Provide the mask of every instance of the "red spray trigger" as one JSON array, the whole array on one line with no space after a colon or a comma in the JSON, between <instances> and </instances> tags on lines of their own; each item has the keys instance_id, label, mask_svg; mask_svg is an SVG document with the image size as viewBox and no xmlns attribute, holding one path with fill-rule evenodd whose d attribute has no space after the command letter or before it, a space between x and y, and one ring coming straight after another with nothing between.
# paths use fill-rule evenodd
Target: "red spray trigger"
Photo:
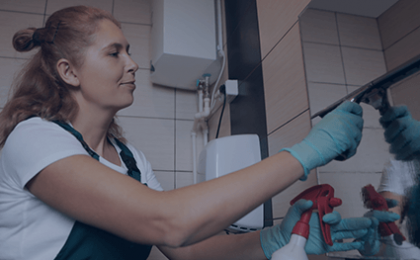
<instances>
[{"instance_id":1,"label":"red spray trigger","mask_svg":"<svg viewBox=\"0 0 420 260\"><path fill-rule=\"evenodd\" d=\"M331 237L330 226L322 221L322 217L327 214L332 212L334 207L341 205L342 203L341 199L337 198L334 198L334 190L329 184L323 184L314 186L304 191L294 198L290 203L292 205L296 202L301 199L310 200L313 202L313 206L302 214L301 218L295 226L292 232L293 234L297 234L306 238L308 238L309 234L309 221L311 217L313 209L317 209L318 211L320 225L325 242L332 247L333 243Z\"/></svg>"}]
</instances>

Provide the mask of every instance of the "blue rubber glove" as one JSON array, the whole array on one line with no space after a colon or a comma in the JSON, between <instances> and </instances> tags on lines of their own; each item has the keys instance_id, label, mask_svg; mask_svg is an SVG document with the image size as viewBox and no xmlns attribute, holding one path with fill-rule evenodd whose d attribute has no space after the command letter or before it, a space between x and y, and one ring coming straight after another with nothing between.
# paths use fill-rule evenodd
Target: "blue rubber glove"
<instances>
[{"instance_id":1,"label":"blue rubber glove","mask_svg":"<svg viewBox=\"0 0 420 260\"><path fill-rule=\"evenodd\" d=\"M313 128L304 140L290 148L281 149L291 153L303 166L305 174L302 180L305 180L311 169L324 165L345 152L348 158L354 155L361 139L363 126L363 120L362 115L363 111L360 105L348 101L343 103L334 110L328 114L317 124Z\"/></svg>"},{"instance_id":2,"label":"blue rubber glove","mask_svg":"<svg viewBox=\"0 0 420 260\"><path fill-rule=\"evenodd\" d=\"M394 154L397 160L412 160L414 156L420 154L420 122L413 119L407 107L405 106L399 106L397 107L391 107L380 119L380 124L384 127L385 131L384 135L386 140L390 145L390 152Z\"/></svg>"},{"instance_id":3,"label":"blue rubber glove","mask_svg":"<svg viewBox=\"0 0 420 260\"><path fill-rule=\"evenodd\" d=\"M381 237L378 231L378 227L380 222L393 222L399 219L401 217L397 214L389 211L384 211L372 210L368 212L363 216L370 218L372 220L372 224L368 231L366 235L357 240L363 242L363 247L359 251L362 255L367 256L371 256L377 254L379 251L381 246L380 237ZM389 205L389 201L387 200L387 201Z\"/></svg>"},{"instance_id":4,"label":"blue rubber glove","mask_svg":"<svg viewBox=\"0 0 420 260\"><path fill-rule=\"evenodd\" d=\"M300 219L303 212L312 207L313 203L303 199L296 202L289 210L281 224L270 228L263 229L260 233L260 237L261 245L265 254L268 259L271 259L271 256L275 251L284 246L289 242L293 228ZM339 213L334 211L333 213L328 214L323 217L323 222L330 224L331 235L332 241L348 238L358 238L363 237L368 233L368 228L372 225L372 221L368 217L356 218L342 219ZM332 247L326 244L323 237L319 222L319 218L317 213L313 213L310 220L310 233L305 248L306 254L323 254L327 252L340 251L344 251L363 248L363 243L359 241L356 241L348 243L339 243L335 242Z\"/></svg>"}]
</instances>

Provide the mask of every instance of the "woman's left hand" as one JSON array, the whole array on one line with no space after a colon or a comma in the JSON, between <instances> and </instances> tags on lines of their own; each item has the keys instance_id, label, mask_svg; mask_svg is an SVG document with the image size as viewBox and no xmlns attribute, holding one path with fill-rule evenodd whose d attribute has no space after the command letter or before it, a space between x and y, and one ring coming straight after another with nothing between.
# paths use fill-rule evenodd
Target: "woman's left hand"
<instances>
[{"instance_id":1,"label":"woman's left hand","mask_svg":"<svg viewBox=\"0 0 420 260\"><path fill-rule=\"evenodd\" d=\"M284 246L290 241L291 233L296 223L300 220L302 213L312 207L312 201L302 200L298 200L289 210L281 224L267 229L263 229L260 234L261 245L267 258L271 260L271 256L275 251ZM333 213L328 214L323 217L323 221L330 225L331 237L333 241L349 238L360 238L366 235L372 224L371 219L366 217L342 219L340 214L334 211ZM346 243L336 242L331 246L327 245L324 240L321 229L319 218L317 213L313 213L310 220L310 231L308 239L306 243L305 250L307 254L323 254L327 252L340 251L346 251L356 249L362 249L364 245L362 241L355 241Z\"/></svg>"}]
</instances>

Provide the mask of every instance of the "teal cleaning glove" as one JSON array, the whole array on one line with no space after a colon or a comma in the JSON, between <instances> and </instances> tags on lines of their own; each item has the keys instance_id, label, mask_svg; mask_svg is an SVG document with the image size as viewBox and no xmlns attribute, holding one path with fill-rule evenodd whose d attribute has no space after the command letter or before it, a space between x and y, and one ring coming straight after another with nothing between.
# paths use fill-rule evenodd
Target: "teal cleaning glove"
<instances>
[{"instance_id":1,"label":"teal cleaning glove","mask_svg":"<svg viewBox=\"0 0 420 260\"><path fill-rule=\"evenodd\" d=\"M390 152L394 154L397 160L412 160L414 155L415 156L420 154L420 122L413 119L407 107L405 106L401 106L397 107L391 107L380 119L380 124L384 127L385 131L384 133L385 139L390 145Z\"/></svg>"},{"instance_id":2,"label":"teal cleaning glove","mask_svg":"<svg viewBox=\"0 0 420 260\"><path fill-rule=\"evenodd\" d=\"M401 217L397 214L392 212L385 211L372 210L368 212L363 216L370 218L372 221L372 225L370 226L366 235L356 240L362 242L362 246L359 250L360 254L364 256L371 256L377 254L379 251L381 246L380 237L381 237L378 231L379 223L382 222L393 222L399 219ZM387 199L388 204L391 203ZM395 200L392 201L396 202Z\"/></svg>"},{"instance_id":3,"label":"teal cleaning glove","mask_svg":"<svg viewBox=\"0 0 420 260\"><path fill-rule=\"evenodd\" d=\"M291 153L302 165L306 174L301 180L305 180L311 169L321 166L326 164L341 154L346 153L348 158L354 155L361 139L363 126L363 120L362 115L363 111L360 105L348 101L343 103L334 110L328 114L317 124L313 128L304 140L290 148L281 149Z\"/></svg>"},{"instance_id":4,"label":"teal cleaning glove","mask_svg":"<svg viewBox=\"0 0 420 260\"><path fill-rule=\"evenodd\" d=\"M271 256L275 251L284 246L289 242L293 228L300 219L303 212L312 207L312 201L302 200L298 200L289 210L281 224L270 228L263 229L260 234L261 245L265 254L268 259L271 259ZM333 241L346 238L359 238L365 236L367 233L368 229L372 224L370 219L365 217L357 218L341 219L339 212L334 212L323 216L323 222L330 224L331 230L331 237ZM319 218L317 213L313 213L309 222L310 228L309 238L308 239L305 248L306 254L321 254L334 251L344 251L362 248L362 242L356 241L348 243L339 243L335 242L332 246L327 245L324 240L319 222Z\"/></svg>"}]
</instances>

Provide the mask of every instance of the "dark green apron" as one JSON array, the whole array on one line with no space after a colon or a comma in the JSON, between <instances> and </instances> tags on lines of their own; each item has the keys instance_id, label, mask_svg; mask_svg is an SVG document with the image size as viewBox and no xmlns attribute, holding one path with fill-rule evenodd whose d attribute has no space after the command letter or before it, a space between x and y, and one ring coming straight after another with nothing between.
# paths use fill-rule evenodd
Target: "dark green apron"
<instances>
[{"instance_id":1,"label":"dark green apron","mask_svg":"<svg viewBox=\"0 0 420 260\"><path fill-rule=\"evenodd\" d=\"M93 259L104 260L108 259L117 260L119 259L124 260L136 259L137 260L147 259L150 253L152 246L133 243L100 229L76 221L67 240L55 259L58 260L72 260ZM120 156L128 170L128 175L140 181L141 173L137 167L136 162L130 150L121 142L115 138L116 143L121 148ZM71 133L77 138L88 153L98 161L100 157L91 149L88 146L84 141L81 134L64 122L53 121Z\"/></svg>"}]
</instances>

